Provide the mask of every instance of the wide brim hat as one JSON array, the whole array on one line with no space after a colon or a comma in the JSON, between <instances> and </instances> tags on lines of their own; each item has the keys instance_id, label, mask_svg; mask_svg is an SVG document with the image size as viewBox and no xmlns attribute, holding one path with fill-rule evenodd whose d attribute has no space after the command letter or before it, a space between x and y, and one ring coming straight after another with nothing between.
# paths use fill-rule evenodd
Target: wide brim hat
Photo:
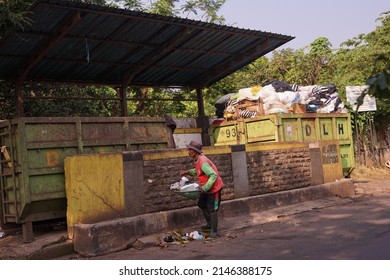
<instances>
[{"instance_id":1,"label":"wide brim hat","mask_svg":"<svg viewBox=\"0 0 390 280\"><path fill-rule=\"evenodd\" d=\"M191 141L190 144L189 144L185 146L189 149L191 149L200 154L202 153L202 145L199 143L195 141Z\"/></svg>"}]
</instances>

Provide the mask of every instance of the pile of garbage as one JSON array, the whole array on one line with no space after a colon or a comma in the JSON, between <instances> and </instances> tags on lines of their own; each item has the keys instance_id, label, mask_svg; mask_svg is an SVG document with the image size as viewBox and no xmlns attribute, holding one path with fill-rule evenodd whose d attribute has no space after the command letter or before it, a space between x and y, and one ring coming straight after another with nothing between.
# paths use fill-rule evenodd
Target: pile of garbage
<instances>
[{"instance_id":1,"label":"pile of garbage","mask_svg":"<svg viewBox=\"0 0 390 280\"><path fill-rule=\"evenodd\" d=\"M233 93L222 96L215 104L217 117L229 120L233 120L241 118L250 118L265 115L283 113L281 114L298 113L345 113L347 111L342 101L339 97L335 84L322 85L302 86L295 84L290 84L277 80L272 80L262 84L261 86L256 86L249 88L240 89L237 93Z\"/></svg>"}]
</instances>

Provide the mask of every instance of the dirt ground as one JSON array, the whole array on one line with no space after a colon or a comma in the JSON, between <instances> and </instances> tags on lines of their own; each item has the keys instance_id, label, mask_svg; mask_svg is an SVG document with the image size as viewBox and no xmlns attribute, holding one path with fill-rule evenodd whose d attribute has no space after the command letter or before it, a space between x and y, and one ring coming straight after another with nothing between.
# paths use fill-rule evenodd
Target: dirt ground
<instances>
[{"instance_id":1,"label":"dirt ground","mask_svg":"<svg viewBox=\"0 0 390 280\"><path fill-rule=\"evenodd\" d=\"M384 168L378 168L363 166L357 166L353 171L351 174L351 178L354 179L359 179L380 180L385 180L390 179L390 168L382 167Z\"/></svg>"},{"instance_id":2,"label":"dirt ground","mask_svg":"<svg viewBox=\"0 0 390 280\"><path fill-rule=\"evenodd\" d=\"M0 259L61 259L61 254L68 256L62 259L78 259L80 257L70 251L69 240L67 240L66 226L64 221L60 221L56 224L47 229L44 225L39 225L34 229L35 239L32 243L23 243L20 229L10 230L7 231L0 228L0 232L4 232L7 234L0 238ZM361 199L373 197L379 198L386 202L390 197L390 168L376 168L358 167L352 172L351 177L355 183L356 199ZM276 209L267 213L262 213L262 217L258 221L259 224L264 224L265 219L272 221L279 220L280 224L284 223L282 219L287 216L292 217L296 213L315 212L316 207L313 203L324 208L333 206L336 208L338 201L330 199L327 200L310 202L300 205L295 205L282 209ZM242 230L249 230L248 235L252 231L257 229L256 225L250 224L246 221L242 220L242 224L236 224L236 231L228 234L218 242L222 244L231 240L234 236L247 234ZM147 258L145 255L149 249L153 254L155 248L149 248L142 250L131 251L133 256L140 259ZM45 248L58 246L54 255L44 254ZM100 258L127 258L125 251L115 256L104 256ZM233 242L229 242L229 244L237 244L238 238ZM275 247L282 243L279 239ZM202 258L194 253L194 258ZM168 256L161 255L162 259ZM370 204L369 199L365 204ZM195 243L188 247L196 246ZM232 253L236 248L231 248ZM286 220L285 224L291 223ZM267 250L271 252L272 247ZM233 219L231 223L236 223ZM241 254L238 250L236 254ZM304 224L304 221L298 223ZM309 216L305 219L309 220ZM263 226L261 230L265 230ZM244 257L240 255L236 257ZM290 242L292 237L289 237ZM164 251L169 253L169 250ZM196 248L192 251L195 252ZM255 255L253 257L259 257Z\"/></svg>"}]
</instances>

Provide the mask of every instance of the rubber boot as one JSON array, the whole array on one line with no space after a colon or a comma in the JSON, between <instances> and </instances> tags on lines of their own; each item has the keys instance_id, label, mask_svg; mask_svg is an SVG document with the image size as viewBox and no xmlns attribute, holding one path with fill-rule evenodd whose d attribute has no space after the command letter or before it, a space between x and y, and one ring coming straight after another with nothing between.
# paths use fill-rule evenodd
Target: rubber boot
<instances>
[{"instance_id":1,"label":"rubber boot","mask_svg":"<svg viewBox=\"0 0 390 280\"><path fill-rule=\"evenodd\" d=\"M211 231L209 235L208 234L208 238L213 238L211 239L218 237L218 231L217 233L218 223L218 213L216 212L212 212L210 215L210 219Z\"/></svg>"},{"instance_id":2,"label":"rubber boot","mask_svg":"<svg viewBox=\"0 0 390 280\"><path fill-rule=\"evenodd\" d=\"M204 230L210 230L211 228L211 219L210 214L206 209L202 209L203 214L207 224L203 226L201 226L201 229Z\"/></svg>"}]
</instances>

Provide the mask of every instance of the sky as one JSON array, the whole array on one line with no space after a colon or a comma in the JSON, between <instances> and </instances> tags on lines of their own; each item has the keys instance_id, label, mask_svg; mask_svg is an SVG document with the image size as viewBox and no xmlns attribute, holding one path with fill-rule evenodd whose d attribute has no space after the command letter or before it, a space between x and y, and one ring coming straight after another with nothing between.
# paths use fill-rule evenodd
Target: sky
<instances>
[{"instance_id":1,"label":"sky","mask_svg":"<svg viewBox=\"0 0 390 280\"><path fill-rule=\"evenodd\" d=\"M375 30L380 23L376 20L382 12L390 11L390 0L323 0L321 1L313 0L227 0L218 14L225 17L225 25L286 35L296 37L293 40L279 47L277 50L285 48L299 49L308 46L316 39L320 37L324 37L328 38L333 48L339 48L340 44L345 41L353 38L360 34L366 34Z\"/></svg>"}]
</instances>

